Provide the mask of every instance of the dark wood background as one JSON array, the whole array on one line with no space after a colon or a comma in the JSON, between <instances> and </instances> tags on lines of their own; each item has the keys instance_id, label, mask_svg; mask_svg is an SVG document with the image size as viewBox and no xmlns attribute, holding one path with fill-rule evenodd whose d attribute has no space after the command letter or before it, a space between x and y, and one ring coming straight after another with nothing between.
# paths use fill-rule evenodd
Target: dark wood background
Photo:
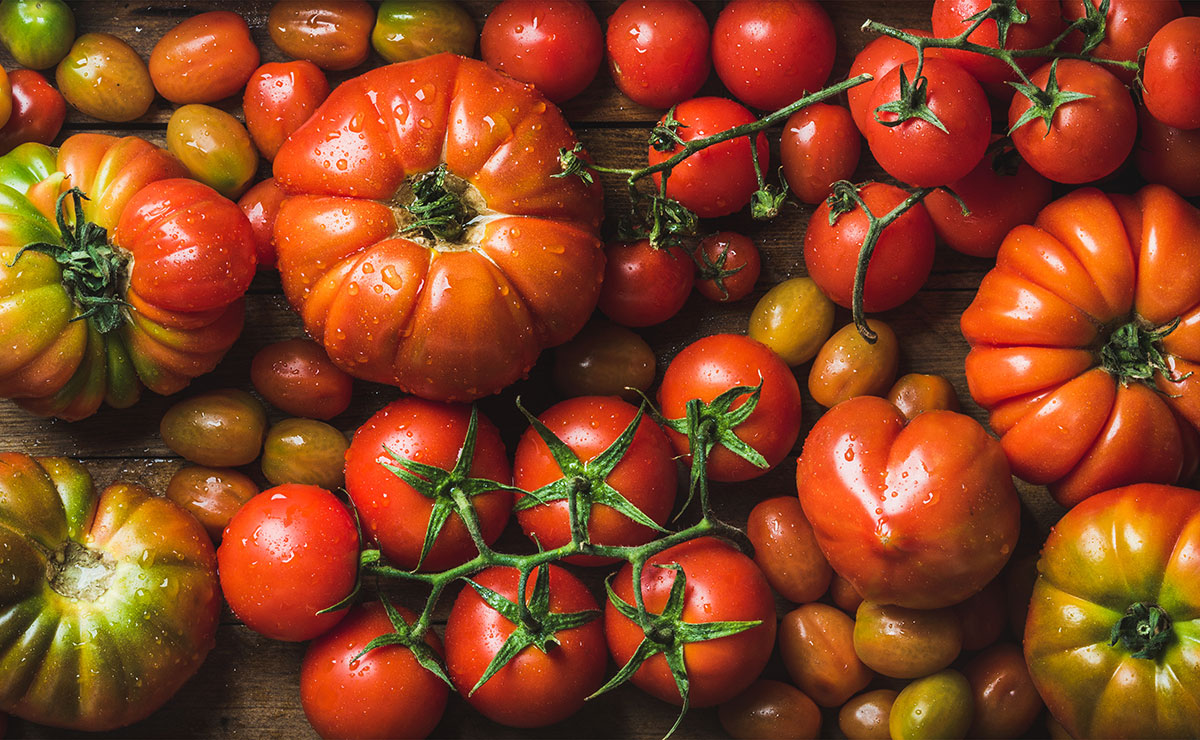
<instances>
[{"instance_id":1,"label":"dark wood background","mask_svg":"<svg viewBox=\"0 0 1200 740\"><path fill-rule=\"evenodd\" d=\"M298 675L304 645L273 642L246 629L226 608L221 621L217 645L197 675L169 703L145 721L110 734L114 737L314 737L299 704ZM101 485L118 478L138 481L161 493L180 462L158 437L158 419L173 400L150 394L129 410L103 409L92 418L71 424L29 416L8 401L0 401L0 449L83 458ZM901 372L940 373L952 379L967 412L983 422L984 414L970 400L962 370L966 347L957 322L990 264L940 247L933 274L920 294L901 308L879 316L894 326L902 345ZM720 332L744 332L754 303L772 284L803 274L802 240L811 208L791 202L775 222L764 226L740 215L703 224L706 229L731 228L751 235L763 252L763 272L753 296L733 305L720 306L693 295L681 313L668 323L641 331L657 353L659 374L678 350L697 337ZM455 696L435 736L660 738L670 726L676 710L627 686L592 702L574 718L541 731L513 730L490 723ZM155 41L183 18L213 9L236 9L246 17L266 62L286 59L269 39L264 23L271 2L98 2L73 2L79 33L102 31L122 37L147 60ZM662 112L641 107L624 98L603 68L590 88L563 107L580 138L600 163L631 165L644 162L646 134ZM301 324L283 299L276 274L262 271L249 291L245 333L214 373L197 380L183 396L198 390L233 386L247 389L250 358L265 344L302 334ZM929 2L840 0L825 3L838 32L838 60L830 81L843 79L855 54L871 39L858 29L868 17L903 27L929 28ZM548 392L549 351L528 378L500 396L481 401L481 407L501 428L511 451L524 426L511 401L518 393L535 414L555 400ZM769 496L794 494L794 455L769 474L748 484L716 486L713 499L723 518L743 524L752 505ZM118 127L70 111L60 139L81 131L139 135L162 146L172 104L159 97L144 117ZM358 382L352 408L332 422L347 434L399 393L391 388ZM1043 489L1019 484L1028 508L1024 544L1031 551L1059 511ZM723 737L714 709L692 710L677 737ZM15 737L70 737L68 733L12 719L9 733ZM480 27L494 1L473 0L466 3ZM623 203L622 188L606 181L610 214ZM859 180L880 175L865 146ZM620 2L606 0L593 4L602 25ZM805 431L823 411L805 394ZM333 84L382 62L374 55L360 70L329 75ZM726 94L714 74L701 94ZM241 117L239 96L217 104ZM712 23L721 4L700 3ZM806 388L808 364L795 369L802 389ZM11 70L15 62L0 48L0 64ZM786 678L776 661L766 675ZM772 162L777 162L778 130L772 138ZM838 326L849 321L848 312L839 310ZM263 483L255 464L245 469ZM269 163L262 162L259 175L269 176ZM439 611L443 618L450 603L447 598ZM779 614L792 608L781 600ZM283 416L272 410L272 422Z\"/></svg>"}]
</instances>

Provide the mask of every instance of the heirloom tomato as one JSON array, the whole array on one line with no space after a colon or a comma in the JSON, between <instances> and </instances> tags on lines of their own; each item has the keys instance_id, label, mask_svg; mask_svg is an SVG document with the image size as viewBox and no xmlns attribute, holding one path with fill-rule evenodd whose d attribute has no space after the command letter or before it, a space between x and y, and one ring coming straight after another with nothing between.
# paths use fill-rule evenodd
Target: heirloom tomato
<instances>
[{"instance_id":1,"label":"heirloom tomato","mask_svg":"<svg viewBox=\"0 0 1200 740\"><path fill-rule=\"evenodd\" d=\"M1174 483L1194 460L1191 449L1200 417L1200 366L1200 212L1166 187L1150 185L1133 196L1108 196L1092 188L1077 190L1045 207L1033 225L1014 228L1001 246L995 268L984 277L976 297L961 318L961 328L972 349L966 359L966 377L973 399L986 410L1016 475L1035 484L1048 485L1057 501L1068 507L1101 490L1138 482Z\"/></svg>"},{"instance_id":2,"label":"heirloom tomato","mask_svg":"<svg viewBox=\"0 0 1200 740\"><path fill-rule=\"evenodd\" d=\"M1200 495L1195 491L1153 484L1141 484L1100 493L1075 506L1053 528L1043 549L1024 636L1025 658L1036 688L1056 719L1075 737L1165 738L1192 737L1200 725L1200 681L1196 680L1200 657L1200 557Z\"/></svg>"},{"instance_id":3,"label":"heirloom tomato","mask_svg":"<svg viewBox=\"0 0 1200 740\"><path fill-rule=\"evenodd\" d=\"M559 104L581 93L594 79L602 62L604 50L604 38L595 13L588 3L578 0L503 0L487 17L480 38L481 57L489 66L518 80L532 84L549 100Z\"/></svg>"},{"instance_id":4,"label":"heirloom tomato","mask_svg":"<svg viewBox=\"0 0 1200 740\"><path fill-rule=\"evenodd\" d=\"M799 110L786 120L780 146L780 156L784 177L793 194L804 203L817 204L829 195L832 182L851 179L857 167L861 153L861 139L850 112L842 106L816 103Z\"/></svg>"},{"instance_id":5,"label":"heirloom tomato","mask_svg":"<svg viewBox=\"0 0 1200 740\"><path fill-rule=\"evenodd\" d=\"M598 307L609 319L623 326L642 327L661 323L669 319L680 311L690 295L696 279L696 266L689 254L680 246L654 247L647 238L632 242L612 244L606 248L605 274L598 301Z\"/></svg>"},{"instance_id":6,"label":"heirloom tomato","mask_svg":"<svg viewBox=\"0 0 1200 740\"><path fill-rule=\"evenodd\" d=\"M12 56L21 66L36 70L46 69L54 66L66 55L74 40L76 27L73 13L63 0L4 0L0 5L0 40L8 49Z\"/></svg>"},{"instance_id":7,"label":"heirloom tomato","mask_svg":"<svg viewBox=\"0 0 1200 740\"><path fill-rule=\"evenodd\" d=\"M200 394L176 403L167 410L160 421L160 434L168 449L197 464L212 466L234 466L248 464L257 458L261 450L267 426L266 412L261 403L247 392L237 389L221 389Z\"/></svg>"},{"instance_id":8,"label":"heirloom tomato","mask_svg":"<svg viewBox=\"0 0 1200 740\"><path fill-rule=\"evenodd\" d=\"M1137 62L1141 51L1146 48L1156 32L1168 23L1182 15L1182 8L1179 0L1109 0L1105 21L1105 32L1102 41L1089 52L1099 58ZM1062 0L1063 17L1068 23L1086 16L1089 4L1094 8L1100 8L1103 0ZM1068 51L1077 52L1081 50L1084 42L1083 32L1075 31L1068 36L1061 48ZM1133 82L1136 72L1116 67L1109 67L1112 72L1126 84Z\"/></svg>"},{"instance_id":9,"label":"heirloom tomato","mask_svg":"<svg viewBox=\"0 0 1200 740\"><path fill-rule=\"evenodd\" d=\"M149 73L156 89L164 98L175 103L212 103L240 92L258 65L260 56L245 20L237 13L226 11L212 11L187 18L169 31L155 44L149 59Z\"/></svg>"},{"instance_id":10,"label":"heirloom tomato","mask_svg":"<svg viewBox=\"0 0 1200 740\"><path fill-rule=\"evenodd\" d=\"M1172 20L1154 34L1146 50L1142 77L1143 101L1147 111L1163 124L1187 130L1200 127L1200 104L1195 93L1200 83L1200 17L1188 16Z\"/></svg>"},{"instance_id":11,"label":"heirloom tomato","mask_svg":"<svg viewBox=\"0 0 1200 740\"><path fill-rule=\"evenodd\" d=\"M533 89L493 71L480 62L443 54L373 70L338 86L312 118L286 141L273 162L275 179L288 195L276 220L275 237L283 289L312 336L322 342L333 362L350 374L438 400L465 400L497 392L529 371L542 348L560 344L578 332L592 312L599 294L604 257L596 231L603 212L600 184L586 185L577 177L560 178L559 149L572 149L576 142L561 114Z\"/></svg>"},{"instance_id":12,"label":"heirloom tomato","mask_svg":"<svg viewBox=\"0 0 1200 740\"><path fill-rule=\"evenodd\" d=\"M1023 14L1027 19L1023 22L1013 22L1008 25L1003 48L1012 50L1023 49L1037 49L1050 43L1061 32L1063 25L1059 0L1017 0L1013 3L993 7L1012 15ZM957 36L973 25L978 14L986 12L992 5L991 0L934 0L931 19L933 35L940 38ZM998 83L1016 79L1015 71L1002 60L974 52L954 49L945 49L941 52L945 59L963 68L982 83ZM993 16L979 25L967 38L971 42L1000 49L999 27ZM1040 57L1021 57L1017 63L1027 72L1039 64Z\"/></svg>"},{"instance_id":13,"label":"heirloom tomato","mask_svg":"<svg viewBox=\"0 0 1200 740\"><path fill-rule=\"evenodd\" d=\"M318 66L306 59L289 62L273 62L262 65L249 78L243 98L243 109L247 129L255 144L265 158L273 159L285 140L308 119L329 94L329 85L324 74Z\"/></svg>"},{"instance_id":14,"label":"heirloom tomato","mask_svg":"<svg viewBox=\"0 0 1200 740\"><path fill-rule=\"evenodd\" d=\"M256 249L257 267L264 269L274 269L277 259L274 243L274 225L281 204L285 196L273 178L269 178L256 184L247 190L237 202L250 224Z\"/></svg>"},{"instance_id":15,"label":"heirloom tomato","mask_svg":"<svg viewBox=\"0 0 1200 740\"><path fill-rule=\"evenodd\" d=\"M77 133L56 150L31 142L0 158L0 211L5 215L0 237L0 279L4 300L0 328L7 350L0 359L0 393L36 413L73 420L92 415L104 400L117 408L134 404L143 385L158 393L171 395L216 365L242 330L244 293L254 275L255 257L250 226L237 206L202 184L182 178L186 170L166 152L138 138ZM69 227L65 234L57 227L56 211L63 214ZM78 188L89 200L76 201L67 187Z\"/></svg>"},{"instance_id":16,"label":"heirloom tomato","mask_svg":"<svg viewBox=\"0 0 1200 740\"><path fill-rule=\"evenodd\" d=\"M103 121L124 122L138 118L147 112L154 98L155 92L146 64L134 49L117 37L104 33L88 33L76 39L66 56L59 63L56 69L56 79L58 87L67 102L84 114Z\"/></svg>"},{"instance_id":17,"label":"heirloom tomato","mask_svg":"<svg viewBox=\"0 0 1200 740\"><path fill-rule=\"evenodd\" d=\"M606 39L609 67L613 80L621 91L636 103L654 108L667 108L694 96L707 79L710 69L710 36L708 22L697 6L689 0L625 0L608 20Z\"/></svg>"},{"instance_id":18,"label":"heirloom tomato","mask_svg":"<svg viewBox=\"0 0 1200 740\"><path fill-rule=\"evenodd\" d=\"M369 56L371 29L376 20L375 10L364 0L339 0L335 2L324 2L320 0L280 0L271 7L267 19L267 27L271 39L281 51L292 58L311 61L324 70L348 70L365 62Z\"/></svg>"},{"instance_id":19,"label":"heirloom tomato","mask_svg":"<svg viewBox=\"0 0 1200 740\"><path fill-rule=\"evenodd\" d=\"M628 401L638 401L639 392L646 393L654 381L656 368L656 356L644 339L630 329L595 318L572 339L555 350L552 376L555 387L563 395L569 397L592 395L601 396L619 396Z\"/></svg>"},{"instance_id":20,"label":"heirloom tomato","mask_svg":"<svg viewBox=\"0 0 1200 740\"><path fill-rule=\"evenodd\" d=\"M7 153L21 144L33 142L49 145L57 136L66 117L66 104L61 94L50 85L42 75L31 70L19 69L8 73L12 91L12 110L9 119L0 130L0 152Z\"/></svg>"},{"instance_id":21,"label":"heirloom tomato","mask_svg":"<svg viewBox=\"0 0 1200 740\"><path fill-rule=\"evenodd\" d=\"M329 489L340 488L344 481L343 467L348 442L344 434L335 428L323 422L304 418L289 418L278 422L269 429L263 444L261 467L264 476L271 484L296 483L314 485Z\"/></svg>"},{"instance_id":22,"label":"heirloom tomato","mask_svg":"<svg viewBox=\"0 0 1200 740\"><path fill-rule=\"evenodd\" d=\"M718 717L722 727L734 740L780 740L815 739L820 736L821 714L819 707L799 689L782 682L764 679L757 681L739 695L721 705L718 710Z\"/></svg>"},{"instance_id":23,"label":"heirloom tomato","mask_svg":"<svg viewBox=\"0 0 1200 740\"><path fill-rule=\"evenodd\" d=\"M385 0L379 7L371 38L375 51L389 63L408 61L443 52L449 52L469 56L474 52L478 35L474 21L462 5L452 0Z\"/></svg>"},{"instance_id":24,"label":"heirloom tomato","mask_svg":"<svg viewBox=\"0 0 1200 740\"><path fill-rule=\"evenodd\" d=\"M214 644L221 601L213 547L201 524L179 507L137 485L116 483L97 493L89 473L77 462L61 458L36 458L14 453L0 453L0 544L5 575L0 598L0 710L36 723L89 731L114 729L140 720L157 710L195 673Z\"/></svg>"},{"instance_id":25,"label":"heirloom tomato","mask_svg":"<svg viewBox=\"0 0 1200 740\"><path fill-rule=\"evenodd\" d=\"M718 302L732 302L740 300L752 293L761 271L761 258L758 249L752 239L742 234L730 231L723 231L701 238L693 255L697 263L696 290L707 299Z\"/></svg>"},{"instance_id":26,"label":"heirloom tomato","mask_svg":"<svg viewBox=\"0 0 1200 740\"><path fill-rule=\"evenodd\" d=\"M786 669L795 684L818 704L825 707L839 707L872 682L874 674L856 654L854 640L855 620L834 606L821 603L809 603L791 611L782 618L779 628L779 653Z\"/></svg>"},{"instance_id":27,"label":"heirloom tomato","mask_svg":"<svg viewBox=\"0 0 1200 740\"><path fill-rule=\"evenodd\" d=\"M187 169L193 178L209 186L228 198L238 198L249 187L258 167L258 153L248 131L235 117L215 107L199 104L190 104L178 108L169 118L166 135L168 149Z\"/></svg>"},{"instance_id":28,"label":"heirloom tomato","mask_svg":"<svg viewBox=\"0 0 1200 740\"><path fill-rule=\"evenodd\" d=\"M333 365L319 345L305 338L297 338L274 343L259 350L252 360L250 372L251 382L260 395L275 407L287 413L303 417L327 420L344 412L349 406L352 397L353 383L351 378Z\"/></svg>"},{"instance_id":29,"label":"heirloom tomato","mask_svg":"<svg viewBox=\"0 0 1200 740\"><path fill-rule=\"evenodd\" d=\"M834 570L848 580L863 597L876 602L929 610L957 603L983 588L1002 569L1017 541L1020 505L1001 446L972 418L949 411L929 411L908 422L894 406L881 398L862 396L838 404L818 420L805 442L796 473L798 495L819 543Z\"/></svg>"},{"instance_id":30,"label":"heirloom tomato","mask_svg":"<svg viewBox=\"0 0 1200 740\"><path fill-rule=\"evenodd\" d=\"M260 492L259 487L247 476L230 468L213 468L188 465L178 469L169 481L165 495L196 518L205 528L214 543L219 542L225 528L234 514L248 501Z\"/></svg>"}]
</instances>

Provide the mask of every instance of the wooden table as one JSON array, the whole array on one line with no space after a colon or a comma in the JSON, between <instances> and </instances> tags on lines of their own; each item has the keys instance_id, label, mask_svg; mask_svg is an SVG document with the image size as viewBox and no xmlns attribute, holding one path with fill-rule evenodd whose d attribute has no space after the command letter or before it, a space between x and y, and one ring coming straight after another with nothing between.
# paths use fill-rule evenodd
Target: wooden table
<instances>
[{"instance_id":1,"label":"wooden table","mask_svg":"<svg viewBox=\"0 0 1200 740\"><path fill-rule=\"evenodd\" d=\"M269 641L246 628L226 609L222 616L217 645L200 670L169 703L145 721L110 734L114 737L315 737L299 704L298 675L304 645ZM85 460L101 485L118 478L136 480L161 493L181 462L160 440L157 421L174 399L149 395L126 411L105 408L91 418L74 424L32 417L8 402L0 402L0 449L43 455L67 455ZM958 318L971 299L990 262L962 256L940 246L932 276L920 294L899 309L880 316L895 328L902 342L901 372L939 373L951 378L969 414L982 421L985 415L970 401L962 369L967 347L958 330ZM740 215L704 224L704 229L731 228L751 235L763 252L763 271L754 295L731 306L720 306L694 295L675 319L642 332L657 353L659 374L678 350L700 336L721 332L744 332L754 303L769 287L785 279L805 274L802 256L803 234L812 208L790 202L774 223L761 226ZM564 723L537 731L512 730L490 723L455 696L434 736L475 737L661 737L670 726L676 709L627 686L589 703L583 711ZM633 104L616 90L604 69L591 87L564 108L578 135L599 162L633 164L644 161L646 134L661 113ZM301 324L282 296L277 274L262 271L249 290L244 334L214 373L199 379L184 393L231 386L249 389L248 370L253 353L268 343L302 334ZM102 31L124 38L147 59L155 42L181 19L204 11L230 8L234 3L206 0L180 3L151 0L144 2L73 2L79 33ZM871 39L858 29L868 17L904 27L929 27L929 2L840 0L825 3L838 31L838 60L831 81L845 78L851 59ZM501 427L510 450L525 427L511 400L517 393L535 414L556 400L547 393L550 351L527 378L500 396L482 400L479 407ZM744 523L752 505L772 495L794 495L794 456L769 474L746 485L715 485L713 501L724 519ZM71 112L60 138L82 131L139 135L161 146L172 105L160 97L144 117L118 127ZM396 389L359 382L352 408L332 422L349 434L379 407L400 395ZM1041 531L1059 514L1043 488L1020 486L1032 516L1027 518L1025 547L1035 549ZM235 4L249 23L265 62L286 59L268 38L265 23L270 0L255 0ZM724 737L713 710L693 710L679 730L677 737ZM15 737L67 737L76 735L12 719L9 733ZM624 191L611 180L605 182L610 215L625 204ZM466 3L480 26L494 2L474 0ZM856 176L859 181L881 175L864 148L864 160ZM602 25L620 2L605 0L594 5ZM805 397L805 431L823 409ZM381 63L375 56L361 70L330 75L333 84ZM714 74L701 94L725 95ZM240 116L240 97L218 104ZM777 661L768 667L767 676L786 677ZM713 22L721 5L706 4L703 10ZM807 365L795 369L802 389L806 387ZM772 133L772 162L777 162L778 130ZM7 70L16 66L6 52L0 61ZM839 310L838 326L849 321L848 312ZM265 484L255 465L245 469ZM262 163L260 176L269 176L269 163ZM450 600L444 599L440 613L443 620ZM779 614L792 608L781 600Z\"/></svg>"}]
</instances>

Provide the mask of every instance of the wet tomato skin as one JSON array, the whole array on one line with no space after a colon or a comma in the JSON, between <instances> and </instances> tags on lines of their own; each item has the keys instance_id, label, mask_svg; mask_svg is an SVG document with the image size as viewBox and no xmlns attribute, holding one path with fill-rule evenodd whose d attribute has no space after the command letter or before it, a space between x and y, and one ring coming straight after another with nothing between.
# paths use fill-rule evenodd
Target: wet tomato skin
<instances>
[{"instance_id":1,"label":"wet tomato skin","mask_svg":"<svg viewBox=\"0 0 1200 740\"><path fill-rule=\"evenodd\" d=\"M749 515L746 532L755 549L754 558L775 591L790 601L801 604L817 600L827 591L833 574L812 533L811 528L796 497L785 496L768 499L757 504Z\"/></svg>"},{"instance_id":2,"label":"wet tomato skin","mask_svg":"<svg viewBox=\"0 0 1200 740\"><path fill-rule=\"evenodd\" d=\"M849 110L841 106L817 103L795 112L785 124L780 147L780 156L785 178L792 193L804 203L817 204L828 196L833 182L850 179L857 167L861 153L861 138Z\"/></svg>"},{"instance_id":3,"label":"wet tomato skin","mask_svg":"<svg viewBox=\"0 0 1200 740\"><path fill-rule=\"evenodd\" d=\"M264 477L273 484L294 483L313 485L332 490L341 487L344 481L344 456L349 444L344 434L326 423L310 419L293 418L282 420L269 429L264 443L261 466Z\"/></svg>"},{"instance_id":4,"label":"wet tomato skin","mask_svg":"<svg viewBox=\"0 0 1200 740\"><path fill-rule=\"evenodd\" d=\"M760 679L736 697L720 705L717 714L722 727L735 740L814 740L820 736L821 714L819 707L799 689L778 681Z\"/></svg>"},{"instance_id":5,"label":"wet tomato skin","mask_svg":"<svg viewBox=\"0 0 1200 740\"><path fill-rule=\"evenodd\" d=\"M656 358L648 343L631 329L597 318L590 321L576 337L555 349L552 376L556 389L565 396L618 396L632 403L640 398L637 391L648 392L655 378Z\"/></svg>"},{"instance_id":6,"label":"wet tomato skin","mask_svg":"<svg viewBox=\"0 0 1200 740\"><path fill-rule=\"evenodd\" d=\"M274 223L285 194L273 178L268 178L254 185L239 198L238 205L246 216L250 224L254 237L258 267L262 269L275 269L277 258L273 236Z\"/></svg>"},{"instance_id":7,"label":"wet tomato skin","mask_svg":"<svg viewBox=\"0 0 1200 740\"><path fill-rule=\"evenodd\" d=\"M884 675L896 678L916 678L934 673L950 665L961 651L963 635L958 616L951 608L933 609L913 609L865 601L858 607L854 624L854 647L858 656L866 665Z\"/></svg>"},{"instance_id":8,"label":"wet tomato skin","mask_svg":"<svg viewBox=\"0 0 1200 740\"><path fill-rule=\"evenodd\" d=\"M168 409L160 422L160 433L164 442L172 451L197 464L215 467L229 467L247 464L257 458L261 450L267 424L266 413L261 403L248 393L235 389L223 389L197 395L179 402Z\"/></svg>"},{"instance_id":9,"label":"wet tomato skin","mask_svg":"<svg viewBox=\"0 0 1200 740\"><path fill-rule=\"evenodd\" d=\"M820 603L810 603L797 608L784 616L779 627L779 651L788 673L799 688L822 707L838 707L868 686L876 674L856 655L854 643L855 620L835 607Z\"/></svg>"},{"instance_id":10,"label":"wet tomato skin","mask_svg":"<svg viewBox=\"0 0 1200 740\"><path fill-rule=\"evenodd\" d=\"M259 50L252 40L246 21L237 13L226 11L213 11L189 17L167 32L155 45L149 59L149 74L159 95L174 103L211 103L236 94L244 87L259 62Z\"/></svg>"},{"instance_id":11,"label":"wet tomato skin","mask_svg":"<svg viewBox=\"0 0 1200 740\"><path fill-rule=\"evenodd\" d=\"M324 420L333 418L348 409L352 396L353 382L349 376L334 365L320 345L306 338L295 338L268 345L257 352L252 361L250 375L254 387L270 404L289 414Z\"/></svg>"},{"instance_id":12,"label":"wet tomato skin","mask_svg":"<svg viewBox=\"0 0 1200 740\"><path fill-rule=\"evenodd\" d=\"M878 689L858 695L851 699L838 712L838 727L849 740L890 740L891 736L888 727L889 714L899 692L889 689Z\"/></svg>"},{"instance_id":13,"label":"wet tomato skin","mask_svg":"<svg viewBox=\"0 0 1200 740\"><path fill-rule=\"evenodd\" d=\"M225 528L241 506L259 493L259 487L245 474L229 468L215 468L191 465L186 465L175 472L168 484L165 495L193 515L207 530L214 543L219 543Z\"/></svg>"},{"instance_id":14,"label":"wet tomato skin","mask_svg":"<svg viewBox=\"0 0 1200 740\"><path fill-rule=\"evenodd\" d=\"M311 61L325 70L346 70L358 66L367 60L370 50L370 35L376 19L376 11L364 0L341 0L337 3L322 2L318 0L280 0L272 6L267 19L268 31L272 41L289 57Z\"/></svg>"},{"instance_id":15,"label":"wet tomato skin","mask_svg":"<svg viewBox=\"0 0 1200 740\"><path fill-rule=\"evenodd\" d=\"M78 37L56 69L56 85L68 103L86 115L108 122L125 122L138 118L147 112L153 100L155 91L146 64L134 49L117 37L104 33L89 33Z\"/></svg>"}]
</instances>

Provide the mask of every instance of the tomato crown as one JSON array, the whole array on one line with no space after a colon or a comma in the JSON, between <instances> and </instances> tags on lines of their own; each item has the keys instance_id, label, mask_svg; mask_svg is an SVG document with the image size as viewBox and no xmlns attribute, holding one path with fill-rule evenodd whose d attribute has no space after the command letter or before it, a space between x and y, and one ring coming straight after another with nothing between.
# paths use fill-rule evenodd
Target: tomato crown
<instances>
[{"instance_id":1,"label":"tomato crown","mask_svg":"<svg viewBox=\"0 0 1200 740\"><path fill-rule=\"evenodd\" d=\"M453 684L440 663L434 651L424 639L425 630L421 625L421 619L416 620L411 624L407 623L402 616L388 600L381 595L380 600L394 631L374 638L360 651L351 658L351 663L355 662L374 649L386 646L401 646L411 651L418 663L452 688Z\"/></svg>"}]
</instances>

